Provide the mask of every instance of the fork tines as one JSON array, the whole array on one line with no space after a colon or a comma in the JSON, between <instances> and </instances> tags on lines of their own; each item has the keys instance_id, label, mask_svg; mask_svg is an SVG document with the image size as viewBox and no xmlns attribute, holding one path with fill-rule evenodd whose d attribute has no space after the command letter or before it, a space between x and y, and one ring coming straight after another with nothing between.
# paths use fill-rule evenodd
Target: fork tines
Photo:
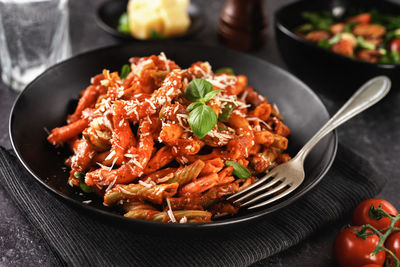
<instances>
[{"instance_id":1,"label":"fork tines","mask_svg":"<svg viewBox=\"0 0 400 267\"><path fill-rule=\"evenodd\" d=\"M228 200L232 199L233 203L241 203L240 205L244 207L257 202L265 198L270 197L269 199L261 203L248 207L248 209L252 209L260 207L266 205L275 201L285 196L294 190L297 187L292 187L291 184L286 177L282 176L277 173L273 169L268 175L262 178L255 183L241 191L227 198ZM245 200L253 196L252 199L245 201ZM244 203L240 202L246 201Z\"/></svg>"}]
</instances>

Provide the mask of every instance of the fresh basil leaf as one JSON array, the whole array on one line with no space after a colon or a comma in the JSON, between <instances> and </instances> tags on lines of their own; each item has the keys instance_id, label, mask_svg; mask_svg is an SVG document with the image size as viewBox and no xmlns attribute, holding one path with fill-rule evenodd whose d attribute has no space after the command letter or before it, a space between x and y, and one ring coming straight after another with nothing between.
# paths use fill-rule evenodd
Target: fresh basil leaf
<instances>
[{"instance_id":1,"label":"fresh basil leaf","mask_svg":"<svg viewBox=\"0 0 400 267\"><path fill-rule=\"evenodd\" d=\"M119 22L117 30L122 33L125 34L130 34L129 21L128 15L126 12L122 14L119 19Z\"/></svg>"},{"instance_id":2,"label":"fresh basil leaf","mask_svg":"<svg viewBox=\"0 0 400 267\"><path fill-rule=\"evenodd\" d=\"M186 97L189 101L198 101L204 98L206 94L214 90L212 84L204 79L199 79L197 78L192 80L186 88L184 92L184 93Z\"/></svg>"},{"instance_id":3,"label":"fresh basil leaf","mask_svg":"<svg viewBox=\"0 0 400 267\"><path fill-rule=\"evenodd\" d=\"M190 104L187 108L188 111L190 111L196 108L196 107L200 105L204 105L204 103L200 102L194 102Z\"/></svg>"},{"instance_id":4,"label":"fresh basil leaf","mask_svg":"<svg viewBox=\"0 0 400 267\"><path fill-rule=\"evenodd\" d=\"M252 176L249 170L241 164L235 161L227 161L224 163L228 166L232 166L233 168L233 175L237 177L242 179L246 179Z\"/></svg>"},{"instance_id":5,"label":"fresh basil leaf","mask_svg":"<svg viewBox=\"0 0 400 267\"><path fill-rule=\"evenodd\" d=\"M197 137L202 138L212 129L213 129L217 122L217 115L212 108L206 105L202 104L203 105L199 105L190 112L188 118L188 122L193 132Z\"/></svg>"},{"instance_id":6,"label":"fresh basil leaf","mask_svg":"<svg viewBox=\"0 0 400 267\"><path fill-rule=\"evenodd\" d=\"M159 40L166 39L166 36L163 35L152 29L151 29L149 34L150 38L150 39Z\"/></svg>"},{"instance_id":7,"label":"fresh basil leaf","mask_svg":"<svg viewBox=\"0 0 400 267\"><path fill-rule=\"evenodd\" d=\"M221 92L221 90L214 90L206 94L202 100L202 102L206 103L211 100L214 96Z\"/></svg>"},{"instance_id":8,"label":"fresh basil leaf","mask_svg":"<svg viewBox=\"0 0 400 267\"><path fill-rule=\"evenodd\" d=\"M228 67L223 67L225 68L220 68L215 71L215 74L225 74L223 73L228 74L235 75L234 70L232 68Z\"/></svg>"},{"instance_id":9,"label":"fresh basil leaf","mask_svg":"<svg viewBox=\"0 0 400 267\"><path fill-rule=\"evenodd\" d=\"M121 69L120 76L121 80L125 80L127 76L128 76L131 71L131 69L129 65L128 64L124 64Z\"/></svg>"},{"instance_id":10,"label":"fresh basil leaf","mask_svg":"<svg viewBox=\"0 0 400 267\"><path fill-rule=\"evenodd\" d=\"M219 115L218 120L222 122L226 122L230 120L229 119L231 115L232 114L235 107L235 104L228 102L223 107L220 114Z\"/></svg>"}]
</instances>

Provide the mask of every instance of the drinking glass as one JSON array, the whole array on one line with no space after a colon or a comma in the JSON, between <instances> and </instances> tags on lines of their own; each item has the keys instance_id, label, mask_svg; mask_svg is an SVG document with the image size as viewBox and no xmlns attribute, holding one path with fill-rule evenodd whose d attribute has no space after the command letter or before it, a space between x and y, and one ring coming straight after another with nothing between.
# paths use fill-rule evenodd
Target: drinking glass
<instances>
[{"instance_id":1,"label":"drinking glass","mask_svg":"<svg viewBox=\"0 0 400 267\"><path fill-rule=\"evenodd\" d=\"M70 56L71 50L69 36L69 25L67 0L0 0L0 59L2 75L1 76L4 83L14 90L20 91L24 89L26 85L50 66Z\"/></svg>"}]
</instances>

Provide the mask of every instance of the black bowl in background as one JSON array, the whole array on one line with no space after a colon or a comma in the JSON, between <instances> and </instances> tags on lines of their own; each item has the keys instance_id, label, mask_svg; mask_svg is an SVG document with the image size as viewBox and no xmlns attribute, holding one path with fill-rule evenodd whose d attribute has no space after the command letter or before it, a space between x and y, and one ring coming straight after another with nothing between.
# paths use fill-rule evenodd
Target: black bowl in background
<instances>
[{"instance_id":1,"label":"black bowl in background","mask_svg":"<svg viewBox=\"0 0 400 267\"><path fill-rule=\"evenodd\" d=\"M128 0L108 0L99 5L97 9L96 16L96 21L99 27L108 33L118 38L129 41L135 40L138 41L155 41L154 39L147 40L139 39L127 34L122 33L118 31L119 19L120 17L127 9ZM204 24L204 17L202 12L198 6L192 3L191 3L188 10L189 15L191 22L190 26L184 34L179 36L162 39L157 39L156 41L172 40L187 39L191 38L203 28Z\"/></svg>"},{"instance_id":2,"label":"black bowl in background","mask_svg":"<svg viewBox=\"0 0 400 267\"><path fill-rule=\"evenodd\" d=\"M65 200L104 220L130 228L137 231L162 232L174 234L197 233L230 231L234 228L257 220L292 203L314 187L324 176L334 160L337 144L336 132L331 133L314 147L305 162L306 178L302 185L286 198L266 207L250 211L243 209L235 216L208 223L198 224L172 224L129 219L114 213L112 209L104 206L101 199L94 196L83 195L75 188L70 187L67 183L69 173L64 168L64 160L71 153L66 149L56 148L48 143L45 128L51 129L65 124L66 115L71 112L76 99L80 91L88 86L91 77L99 73L105 68L117 72L132 56L147 56L164 52L171 59L175 60L180 66L185 68L197 61L207 61L216 69L228 66L233 68L238 73L247 75L250 85L266 96L271 103L276 103L285 118L285 122L292 130L289 140L289 153L293 156L329 118L329 114L320 100L306 85L287 72L269 63L251 56L224 48L213 47L200 45L163 42L158 44L150 43L134 43L100 49L74 57L50 68L28 85L15 101L10 118L10 136L13 147L18 157L27 170L46 188ZM94 200L89 204L81 203L87 199Z\"/></svg>"},{"instance_id":3,"label":"black bowl in background","mask_svg":"<svg viewBox=\"0 0 400 267\"><path fill-rule=\"evenodd\" d=\"M293 29L305 22L300 15L304 11L313 11L330 10L337 5L343 6L347 10L352 9L367 10L374 8L382 12L389 14L398 14L400 17L400 6L393 3L382 0L352 0L346 1L328 0L324 1L316 0L305 0L292 3L279 9L275 14L275 30L278 48L283 59L292 72L311 87L316 90L340 98L346 98L356 90L361 85L370 78L380 75L387 75L392 81L392 87L398 87L400 84L400 64L374 64L343 56L322 48L310 42L305 40L293 33Z\"/></svg>"}]
</instances>

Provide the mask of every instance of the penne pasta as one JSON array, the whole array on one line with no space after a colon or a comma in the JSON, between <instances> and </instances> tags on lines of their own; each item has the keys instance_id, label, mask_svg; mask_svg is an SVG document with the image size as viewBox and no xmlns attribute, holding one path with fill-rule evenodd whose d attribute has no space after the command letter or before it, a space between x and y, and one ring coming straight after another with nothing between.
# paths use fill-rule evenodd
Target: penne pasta
<instances>
[{"instance_id":1,"label":"penne pasta","mask_svg":"<svg viewBox=\"0 0 400 267\"><path fill-rule=\"evenodd\" d=\"M282 117L277 107L250 87L246 76L226 73L215 74L208 62L196 62L186 69L182 69L163 54L146 57L134 57L130 59L130 72L123 75L107 70L92 78L91 84L84 90L74 112L67 117L67 125L53 129L48 137L50 143L58 146L66 141L74 154L64 161L71 169L67 178L69 185L79 187L86 193L94 193L103 198L104 205L121 207L117 211L126 217L135 219L177 223L189 223L208 222L218 217L237 213L239 207L226 201L226 197L240 191L254 183L256 179L278 164L288 161L290 157L285 151L288 146L289 127L282 122Z\"/></svg>"}]
</instances>

